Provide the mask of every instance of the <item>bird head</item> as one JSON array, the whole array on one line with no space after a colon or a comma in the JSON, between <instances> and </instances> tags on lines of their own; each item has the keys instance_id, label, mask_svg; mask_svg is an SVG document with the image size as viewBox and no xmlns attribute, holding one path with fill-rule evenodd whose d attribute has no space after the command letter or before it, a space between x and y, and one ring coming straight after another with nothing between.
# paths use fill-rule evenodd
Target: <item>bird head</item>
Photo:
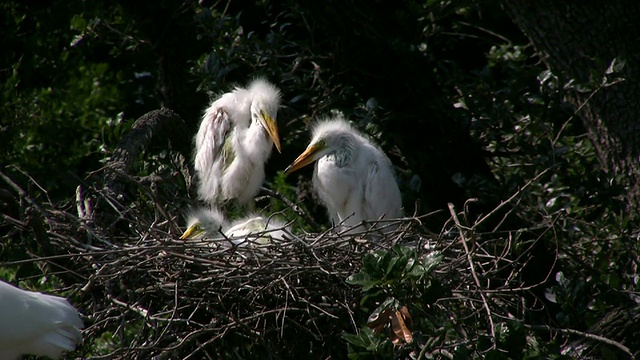
<instances>
[{"instance_id":1,"label":"bird head","mask_svg":"<svg viewBox=\"0 0 640 360\"><path fill-rule=\"evenodd\" d=\"M216 209L200 208L199 209L193 210L188 214L187 229L180 238L181 240L200 239L208 235L214 235L219 232L219 229L225 225L226 221L220 211Z\"/></svg>"},{"instance_id":2,"label":"bird head","mask_svg":"<svg viewBox=\"0 0 640 360\"><path fill-rule=\"evenodd\" d=\"M285 169L285 176L310 164L326 155L333 153L345 153L341 150L353 151L353 142L356 132L342 117L329 120L321 121L317 123L313 131L313 136L311 141L305 151L296 158L292 164Z\"/></svg>"},{"instance_id":3,"label":"bird head","mask_svg":"<svg viewBox=\"0 0 640 360\"><path fill-rule=\"evenodd\" d=\"M252 120L258 123L264 128L276 147L279 153L281 153L281 148L277 123L277 113L280 102L280 91L273 85L262 79L257 79L250 85L249 90L252 95L253 99L251 103L251 116Z\"/></svg>"}]
</instances>

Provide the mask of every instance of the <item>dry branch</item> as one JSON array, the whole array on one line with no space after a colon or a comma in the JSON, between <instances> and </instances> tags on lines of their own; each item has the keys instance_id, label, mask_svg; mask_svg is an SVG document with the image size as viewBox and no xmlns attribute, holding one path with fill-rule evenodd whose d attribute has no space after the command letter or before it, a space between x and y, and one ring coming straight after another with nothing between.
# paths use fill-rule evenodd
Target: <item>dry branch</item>
<instances>
[{"instance_id":1,"label":"dry branch","mask_svg":"<svg viewBox=\"0 0 640 360\"><path fill-rule=\"evenodd\" d=\"M161 149L172 149L182 154L184 159L190 157L190 145L192 137L189 133L185 122L177 113L167 108L161 108L147 113L138 118L133 125L131 131L123 138L118 146L114 151L106 166L101 173L104 177L103 179L104 189L111 198L122 199L125 193L124 187L129 180L121 174L131 174L131 169L136 159L138 159L142 152L150 149L153 143L162 143ZM108 202L98 201L95 206L93 214L99 217L90 220L103 223L109 223L108 215L110 214Z\"/></svg>"},{"instance_id":2,"label":"dry branch","mask_svg":"<svg viewBox=\"0 0 640 360\"><path fill-rule=\"evenodd\" d=\"M496 328L515 318L533 331L547 325L526 324L522 304L532 285L523 286L520 273L528 258L516 245L512 233L481 233L459 220L469 218L451 210L451 219L438 235L426 233L421 226L424 215L380 221L398 229L386 235L364 231L356 234L337 233L331 230L320 233L293 232L287 240L261 244L256 239L264 234L249 237L244 246L234 246L225 237L185 242L177 240L182 223L179 219L186 202L178 200L171 186L149 189L153 185L124 173L120 175L137 188L137 198L125 201L89 185L78 190L76 204L68 203L64 206L39 203L4 174L3 179L11 185L17 197L26 197L17 215L3 214L13 227L13 239L24 248L29 257L1 263L0 267L23 267L35 265L47 273L57 275L73 293L72 301L80 310L87 327L84 332L85 344L94 346L91 351L80 349L76 356L96 359L209 358L251 357L251 350L272 358L300 358L311 353L327 357L344 358L347 350L341 334L358 332L369 314L358 308L363 295L358 288L346 284L345 279L361 269L363 254L397 244L414 247L419 257L438 249L445 257L433 274L433 278L450 291L450 296L436 299L427 312L417 310L412 302L406 302L415 324L426 322L453 324L453 331L442 328L431 334L414 335L412 344L424 355L445 359L462 345L479 358L487 349L477 349L478 339L497 339ZM125 226L114 232L79 216L88 212L83 193L92 193L110 205ZM575 340L613 345L626 352L629 344L592 332L592 337L570 329L554 329L550 335L565 343ZM95 349L96 339L104 339L98 354ZM366 241L374 235L378 242Z\"/></svg>"}]
</instances>

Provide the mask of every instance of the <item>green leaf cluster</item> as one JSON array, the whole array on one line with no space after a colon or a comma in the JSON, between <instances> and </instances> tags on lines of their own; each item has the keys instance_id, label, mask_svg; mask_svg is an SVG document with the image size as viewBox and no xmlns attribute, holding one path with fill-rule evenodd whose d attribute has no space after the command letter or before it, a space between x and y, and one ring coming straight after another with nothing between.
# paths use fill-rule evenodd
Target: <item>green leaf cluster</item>
<instances>
[{"instance_id":1,"label":"green leaf cluster","mask_svg":"<svg viewBox=\"0 0 640 360\"><path fill-rule=\"evenodd\" d=\"M370 298L378 298L382 296L387 296L401 292L412 285L417 283L429 285L429 275L442 260L442 256L438 251L418 257L416 250L405 246L396 245L391 250L378 250L372 253L364 254L362 270L352 275L346 280L348 284L360 286L366 295L360 303L364 303Z\"/></svg>"},{"instance_id":2,"label":"green leaf cluster","mask_svg":"<svg viewBox=\"0 0 640 360\"><path fill-rule=\"evenodd\" d=\"M399 310L404 305L408 307L416 325L416 334L423 332L431 333L433 329L433 323L428 314L428 309L431 303L442 297L446 296L449 292L438 281L431 276L433 272L443 259L443 255L436 251L421 255L412 247L396 245L389 250L378 250L364 255L362 269L358 272L348 277L346 283L360 287L363 293L360 303L364 310L373 307L368 316L368 323L379 317L387 309L394 311ZM384 333L376 335L368 326L362 326L357 334L344 333L343 338L349 343L349 359L368 359L396 357L416 349L415 345L407 345L399 348L395 347Z\"/></svg>"}]
</instances>

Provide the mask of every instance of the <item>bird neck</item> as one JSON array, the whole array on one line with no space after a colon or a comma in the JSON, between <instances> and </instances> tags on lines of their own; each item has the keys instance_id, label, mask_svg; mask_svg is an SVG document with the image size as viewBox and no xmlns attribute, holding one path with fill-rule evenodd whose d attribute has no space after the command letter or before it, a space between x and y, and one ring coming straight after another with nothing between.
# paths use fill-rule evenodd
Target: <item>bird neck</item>
<instances>
[{"instance_id":1,"label":"bird neck","mask_svg":"<svg viewBox=\"0 0 640 360\"><path fill-rule=\"evenodd\" d=\"M266 159L270 155L273 144L265 129L260 123L252 121L251 125L249 127L244 133L243 141L245 150L252 159Z\"/></svg>"},{"instance_id":2,"label":"bird neck","mask_svg":"<svg viewBox=\"0 0 640 360\"><path fill-rule=\"evenodd\" d=\"M335 151L327 155L328 158L335 163L337 167L342 167L346 166L352 162L357 155L357 150L353 139L344 138L340 141L339 145Z\"/></svg>"}]
</instances>

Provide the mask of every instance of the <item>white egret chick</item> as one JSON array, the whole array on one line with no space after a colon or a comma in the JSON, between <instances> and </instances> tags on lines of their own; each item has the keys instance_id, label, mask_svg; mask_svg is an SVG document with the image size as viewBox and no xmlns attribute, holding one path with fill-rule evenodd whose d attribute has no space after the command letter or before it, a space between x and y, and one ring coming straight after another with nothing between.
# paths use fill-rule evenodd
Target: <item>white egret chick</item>
<instances>
[{"instance_id":1,"label":"white egret chick","mask_svg":"<svg viewBox=\"0 0 640 360\"><path fill-rule=\"evenodd\" d=\"M316 161L313 177L313 186L319 197L327 208L331 219L334 225L340 225L344 228L350 228L359 224L364 220L377 220L383 217L389 219L401 217L403 212L400 191L395 178L391 162L381 149L356 130L342 117L319 121L312 130L312 139L306 150L284 171L287 175L311 163ZM353 231L364 230L356 226ZM388 227L384 230L393 230Z\"/></svg>"},{"instance_id":2,"label":"white egret chick","mask_svg":"<svg viewBox=\"0 0 640 360\"><path fill-rule=\"evenodd\" d=\"M245 245L247 238L254 234L261 234L255 239L255 243L260 244L267 244L275 240L286 240L288 236L291 239L290 229L284 222L274 217L267 218L257 215L252 215L236 221L235 221L228 230L225 231L225 235L232 239L230 240L238 245Z\"/></svg>"},{"instance_id":3,"label":"white egret chick","mask_svg":"<svg viewBox=\"0 0 640 360\"><path fill-rule=\"evenodd\" d=\"M27 355L46 356L57 360L64 351L72 351L82 339L81 331L83 324L75 308L64 298L20 289L4 282L0 281L0 359L19 359L21 355Z\"/></svg>"},{"instance_id":4,"label":"white egret chick","mask_svg":"<svg viewBox=\"0 0 640 360\"><path fill-rule=\"evenodd\" d=\"M222 213L218 209L198 208L189 213L187 219L187 229L179 239L184 240L221 239L228 237L235 245L244 245L247 237L253 234L261 234L257 239L256 243L263 244L268 243L272 239L284 240L290 230L285 223L276 218L265 218L255 213L229 223Z\"/></svg>"},{"instance_id":5,"label":"white egret chick","mask_svg":"<svg viewBox=\"0 0 640 360\"><path fill-rule=\"evenodd\" d=\"M200 199L208 202L213 206L232 200L242 207L253 207L253 199L258 193L265 177L264 166L271 153L274 143L279 153L281 150L276 119L281 97L279 89L263 79L256 79L246 88L238 87L215 100L205 112L198 132L195 137L195 152L194 165L198 178L198 194Z\"/></svg>"},{"instance_id":6,"label":"white egret chick","mask_svg":"<svg viewBox=\"0 0 640 360\"><path fill-rule=\"evenodd\" d=\"M225 217L219 209L215 208L208 208L202 207L190 211L187 216L187 229L180 238L182 240L195 240L207 238L222 237L221 231L228 227L228 223Z\"/></svg>"}]
</instances>

